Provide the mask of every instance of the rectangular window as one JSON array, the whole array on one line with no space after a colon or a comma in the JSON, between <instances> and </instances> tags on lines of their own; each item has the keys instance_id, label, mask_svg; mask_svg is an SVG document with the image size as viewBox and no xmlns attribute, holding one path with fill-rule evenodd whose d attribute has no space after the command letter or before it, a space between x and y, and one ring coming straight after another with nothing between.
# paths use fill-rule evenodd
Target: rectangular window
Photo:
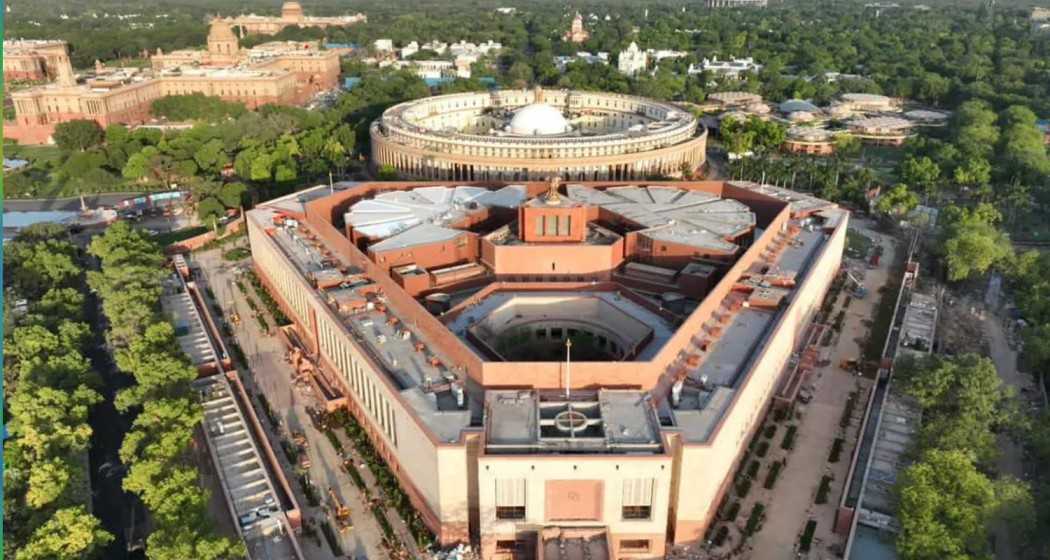
<instances>
[{"instance_id":1,"label":"rectangular window","mask_svg":"<svg viewBox=\"0 0 1050 560\"><path fill-rule=\"evenodd\" d=\"M522 541L516 540L498 540L496 544L496 551L499 553L514 553L522 549L523 545Z\"/></svg>"},{"instance_id":2,"label":"rectangular window","mask_svg":"<svg viewBox=\"0 0 1050 560\"><path fill-rule=\"evenodd\" d=\"M495 494L496 518L502 520L518 520L525 519L526 513L526 479L496 479L495 484Z\"/></svg>"},{"instance_id":3,"label":"rectangular window","mask_svg":"<svg viewBox=\"0 0 1050 560\"><path fill-rule=\"evenodd\" d=\"M542 216L535 217L535 236L543 236L543 227L544 221Z\"/></svg>"},{"instance_id":4,"label":"rectangular window","mask_svg":"<svg viewBox=\"0 0 1050 560\"><path fill-rule=\"evenodd\" d=\"M558 216L549 215L544 217L544 235L549 236L553 236L557 235L557 228Z\"/></svg>"},{"instance_id":5,"label":"rectangular window","mask_svg":"<svg viewBox=\"0 0 1050 560\"><path fill-rule=\"evenodd\" d=\"M521 520L525 519L525 507L516 506L514 507L498 507L496 509L496 518L500 520Z\"/></svg>"},{"instance_id":6,"label":"rectangular window","mask_svg":"<svg viewBox=\"0 0 1050 560\"><path fill-rule=\"evenodd\" d=\"M571 226L571 216L564 216L559 220L558 227L558 235L563 236L567 236L570 234Z\"/></svg>"},{"instance_id":7,"label":"rectangular window","mask_svg":"<svg viewBox=\"0 0 1050 560\"><path fill-rule=\"evenodd\" d=\"M622 516L624 520L649 520L651 517L651 506L623 506Z\"/></svg>"},{"instance_id":8,"label":"rectangular window","mask_svg":"<svg viewBox=\"0 0 1050 560\"><path fill-rule=\"evenodd\" d=\"M654 479L648 478L640 478L638 479L624 479L623 484L622 507L622 519L627 520L646 520L651 519L654 483Z\"/></svg>"},{"instance_id":9,"label":"rectangular window","mask_svg":"<svg viewBox=\"0 0 1050 560\"><path fill-rule=\"evenodd\" d=\"M650 541L646 539L624 539L620 541L620 549L624 552L649 552L650 548Z\"/></svg>"}]
</instances>

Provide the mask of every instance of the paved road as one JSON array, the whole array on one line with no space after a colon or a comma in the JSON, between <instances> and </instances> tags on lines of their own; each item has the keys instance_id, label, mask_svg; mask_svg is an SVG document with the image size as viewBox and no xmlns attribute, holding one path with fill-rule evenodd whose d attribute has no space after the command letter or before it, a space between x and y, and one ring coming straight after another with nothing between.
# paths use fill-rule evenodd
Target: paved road
<instances>
[{"instance_id":1,"label":"paved road","mask_svg":"<svg viewBox=\"0 0 1050 560\"><path fill-rule=\"evenodd\" d=\"M82 208L79 196L70 198L50 199L4 199L3 204L4 211L78 211ZM112 206L123 200L137 196L145 193L129 192L124 193L89 194L84 196L84 202L88 208L96 208L104 206Z\"/></svg>"},{"instance_id":2,"label":"paved road","mask_svg":"<svg viewBox=\"0 0 1050 560\"><path fill-rule=\"evenodd\" d=\"M1016 389L1017 393L1021 394L1022 389L1035 387L1030 376L1017 370L1017 352L1010 348L1001 318L993 313L988 313L983 323L985 335L989 344L989 353L1004 384ZM1008 435L1003 434L998 437L1000 455L997 466L1001 476L1011 476L1018 479L1025 479L1022 445ZM997 536L996 557L1000 560L1015 560L1018 556L1015 547L1010 545L1012 538L1009 526L1001 523L995 530Z\"/></svg>"}]
</instances>

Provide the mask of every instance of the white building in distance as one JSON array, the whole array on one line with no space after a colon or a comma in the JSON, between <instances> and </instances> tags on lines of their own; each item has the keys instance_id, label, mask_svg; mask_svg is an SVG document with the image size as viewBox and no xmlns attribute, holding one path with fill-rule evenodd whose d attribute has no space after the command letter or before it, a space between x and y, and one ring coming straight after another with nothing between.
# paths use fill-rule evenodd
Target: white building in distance
<instances>
[{"instance_id":1,"label":"white building in distance","mask_svg":"<svg viewBox=\"0 0 1050 560\"><path fill-rule=\"evenodd\" d=\"M405 59L419 52L420 47L417 41L412 41L407 45L400 49L400 58Z\"/></svg>"},{"instance_id":2,"label":"white building in distance","mask_svg":"<svg viewBox=\"0 0 1050 560\"><path fill-rule=\"evenodd\" d=\"M559 71L564 71L569 64L576 61L582 61L591 64L597 64L608 65L609 61L609 52L604 52L592 53L585 51L579 51L573 56L555 56L554 59L555 64Z\"/></svg>"},{"instance_id":3,"label":"white building in distance","mask_svg":"<svg viewBox=\"0 0 1050 560\"><path fill-rule=\"evenodd\" d=\"M701 64L689 66L688 73L693 75L708 71L734 78L739 78L740 74L748 72L756 72L762 69L762 65L755 63L752 57L719 61L716 56L711 59L704 58Z\"/></svg>"},{"instance_id":4,"label":"white building in distance","mask_svg":"<svg viewBox=\"0 0 1050 560\"><path fill-rule=\"evenodd\" d=\"M629 76L633 76L645 70L648 63L648 56L647 52L640 49L636 43L632 41L628 48L620 52L618 58L618 68L621 73Z\"/></svg>"}]
</instances>

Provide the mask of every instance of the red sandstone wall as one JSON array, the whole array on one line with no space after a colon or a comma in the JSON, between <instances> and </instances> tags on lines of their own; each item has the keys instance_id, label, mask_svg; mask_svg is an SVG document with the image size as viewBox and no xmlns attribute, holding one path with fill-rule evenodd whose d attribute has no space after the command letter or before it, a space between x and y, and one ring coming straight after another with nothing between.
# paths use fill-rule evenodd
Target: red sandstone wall
<instances>
[{"instance_id":1,"label":"red sandstone wall","mask_svg":"<svg viewBox=\"0 0 1050 560\"><path fill-rule=\"evenodd\" d=\"M497 275L512 275L585 276L587 280L607 278L610 271L618 266L623 261L621 241L610 245L550 244L516 245L493 245L486 240L482 240L482 245L490 245L491 259L490 263ZM490 252L488 247L482 252Z\"/></svg>"},{"instance_id":2,"label":"red sandstone wall","mask_svg":"<svg viewBox=\"0 0 1050 560\"><path fill-rule=\"evenodd\" d=\"M425 269L438 268L458 263L477 260L479 253L478 235L465 231L463 234L453 239L429 244L378 252L369 251L370 255L381 269L386 270L404 265L413 264Z\"/></svg>"}]
</instances>

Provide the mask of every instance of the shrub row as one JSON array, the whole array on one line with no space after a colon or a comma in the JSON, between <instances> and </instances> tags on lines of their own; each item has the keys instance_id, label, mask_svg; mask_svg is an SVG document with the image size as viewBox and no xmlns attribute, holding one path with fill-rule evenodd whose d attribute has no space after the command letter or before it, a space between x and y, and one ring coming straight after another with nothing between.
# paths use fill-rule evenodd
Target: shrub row
<instances>
[{"instance_id":1,"label":"shrub row","mask_svg":"<svg viewBox=\"0 0 1050 560\"><path fill-rule=\"evenodd\" d=\"M400 515L412 533L419 547L426 548L434 542L434 536L423 522L422 518L412 505L408 497L401 488L396 478L383 460L379 456L365 432L349 414L345 409L333 414L334 424L343 426L346 434L360 454L362 459L374 475L378 486L385 499L380 501L393 507Z\"/></svg>"},{"instance_id":2,"label":"shrub row","mask_svg":"<svg viewBox=\"0 0 1050 560\"><path fill-rule=\"evenodd\" d=\"M756 455L760 458L764 458L766 455L770 446L769 442L763 441L759 445L756 451Z\"/></svg>"},{"instance_id":3,"label":"shrub row","mask_svg":"<svg viewBox=\"0 0 1050 560\"><path fill-rule=\"evenodd\" d=\"M740 501L733 501L725 510L721 516L722 520L730 523L734 521L739 513L740 507Z\"/></svg>"},{"instance_id":4,"label":"shrub row","mask_svg":"<svg viewBox=\"0 0 1050 560\"><path fill-rule=\"evenodd\" d=\"M835 463L839 461L840 457L844 444L844 438L836 438L833 442L829 456L828 462Z\"/></svg>"},{"instance_id":5,"label":"shrub row","mask_svg":"<svg viewBox=\"0 0 1050 560\"><path fill-rule=\"evenodd\" d=\"M832 478L827 475L822 477L817 493L815 501L816 504L822 504L827 503L827 499L830 492Z\"/></svg>"},{"instance_id":6,"label":"shrub row","mask_svg":"<svg viewBox=\"0 0 1050 560\"><path fill-rule=\"evenodd\" d=\"M850 393L850 394L845 404L840 422L840 427L845 428L851 424L852 416L858 397L858 393L854 391Z\"/></svg>"},{"instance_id":7,"label":"shrub row","mask_svg":"<svg viewBox=\"0 0 1050 560\"><path fill-rule=\"evenodd\" d=\"M248 277L253 288L260 300L270 313L274 320L278 326L285 326L291 324L291 322L282 310L276 301L263 285L261 281L254 270L249 270Z\"/></svg>"},{"instance_id":8,"label":"shrub row","mask_svg":"<svg viewBox=\"0 0 1050 560\"><path fill-rule=\"evenodd\" d=\"M770 467L766 478L763 486L767 489L772 489L774 486L779 474L783 467L783 463L779 461L773 463Z\"/></svg>"},{"instance_id":9,"label":"shrub row","mask_svg":"<svg viewBox=\"0 0 1050 560\"><path fill-rule=\"evenodd\" d=\"M797 426L793 425L789 425L786 432L782 442L781 447L786 450L789 450L793 448L796 434L797 430Z\"/></svg>"},{"instance_id":10,"label":"shrub row","mask_svg":"<svg viewBox=\"0 0 1050 560\"><path fill-rule=\"evenodd\" d=\"M725 542L728 536L729 531L728 527L723 525L719 529L716 534L713 540L714 546L722 546Z\"/></svg>"},{"instance_id":11,"label":"shrub row","mask_svg":"<svg viewBox=\"0 0 1050 560\"><path fill-rule=\"evenodd\" d=\"M750 513L744 532L746 536L750 536L757 532L761 529L764 518L764 512L765 506L761 503L756 503Z\"/></svg>"},{"instance_id":12,"label":"shrub row","mask_svg":"<svg viewBox=\"0 0 1050 560\"><path fill-rule=\"evenodd\" d=\"M307 475L303 472L298 478L303 492L308 504L312 507L317 507L320 503L320 499L316 488L310 481Z\"/></svg>"},{"instance_id":13,"label":"shrub row","mask_svg":"<svg viewBox=\"0 0 1050 560\"><path fill-rule=\"evenodd\" d=\"M817 524L815 520L809 520L806 525L800 540L799 549L800 552L805 553L810 550L815 530Z\"/></svg>"},{"instance_id":14,"label":"shrub row","mask_svg":"<svg viewBox=\"0 0 1050 560\"><path fill-rule=\"evenodd\" d=\"M750 489L751 485L751 480L746 478L736 483L736 489L738 497L742 499L746 497Z\"/></svg>"},{"instance_id":15,"label":"shrub row","mask_svg":"<svg viewBox=\"0 0 1050 560\"><path fill-rule=\"evenodd\" d=\"M339 539L329 521L325 520L322 524L322 530L334 556L337 557L341 557L343 553Z\"/></svg>"}]
</instances>

